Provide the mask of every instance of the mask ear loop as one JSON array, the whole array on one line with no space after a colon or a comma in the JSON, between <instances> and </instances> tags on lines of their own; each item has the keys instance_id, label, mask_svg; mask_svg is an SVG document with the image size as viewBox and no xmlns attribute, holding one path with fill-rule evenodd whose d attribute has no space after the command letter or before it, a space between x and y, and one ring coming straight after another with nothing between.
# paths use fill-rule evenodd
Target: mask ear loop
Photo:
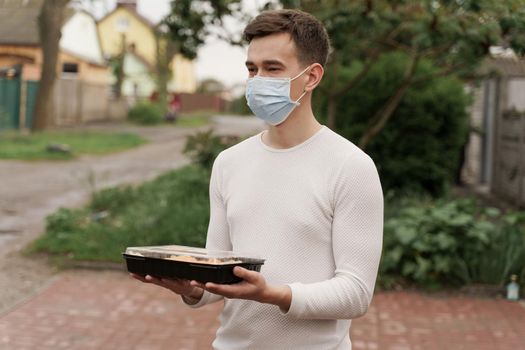
<instances>
[{"instance_id":1,"label":"mask ear loop","mask_svg":"<svg viewBox=\"0 0 525 350\"><path fill-rule=\"evenodd\" d=\"M311 66L309 65L300 73L296 76L290 80L290 82L294 80L305 73ZM293 101L297 104L299 104L299 101L305 96L307 92L305 88L303 91L303 92L296 101Z\"/></svg>"},{"instance_id":2,"label":"mask ear loop","mask_svg":"<svg viewBox=\"0 0 525 350\"><path fill-rule=\"evenodd\" d=\"M310 65L308 66L301 72L293 78L292 77L290 81L292 81L296 79L305 73L311 66Z\"/></svg>"},{"instance_id":3,"label":"mask ear loop","mask_svg":"<svg viewBox=\"0 0 525 350\"><path fill-rule=\"evenodd\" d=\"M307 91L305 89L304 91L295 102L297 104L299 104L299 101L306 95Z\"/></svg>"}]
</instances>

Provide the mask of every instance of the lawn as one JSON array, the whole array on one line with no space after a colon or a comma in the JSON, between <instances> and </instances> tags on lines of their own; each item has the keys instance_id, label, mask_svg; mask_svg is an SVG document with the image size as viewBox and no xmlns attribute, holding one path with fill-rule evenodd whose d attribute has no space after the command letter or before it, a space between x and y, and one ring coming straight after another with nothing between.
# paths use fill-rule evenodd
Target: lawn
<instances>
[{"instance_id":1,"label":"lawn","mask_svg":"<svg viewBox=\"0 0 525 350\"><path fill-rule=\"evenodd\" d=\"M71 159L79 155L88 154L102 154L125 150L142 144L146 141L134 134L124 133L111 134L107 133L85 132L45 132L23 135L13 132L0 132L0 159L37 160L64 160ZM48 151L49 145L63 145L68 147L71 152L65 152Z\"/></svg>"}]
</instances>

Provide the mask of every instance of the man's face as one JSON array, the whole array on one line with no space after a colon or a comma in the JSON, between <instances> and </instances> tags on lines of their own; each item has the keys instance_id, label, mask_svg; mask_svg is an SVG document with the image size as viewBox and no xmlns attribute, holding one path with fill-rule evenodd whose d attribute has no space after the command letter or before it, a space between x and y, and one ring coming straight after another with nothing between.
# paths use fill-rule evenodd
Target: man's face
<instances>
[{"instance_id":1,"label":"man's face","mask_svg":"<svg viewBox=\"0 0 525 350\"><path fill-rule=\"evenodd\" d=\"M248 48L246 66L249 73L249 77L259 76L268 77L288 77L293 78L303 71L306 67L298 62L296 46L288 33L278 33L258 38L254 38L251 42ZM290 97L294 99L301 95L307 80L306 73L302 77L298 77L292 84Z\"/></svg>"},{"instance_id":2,"label":"man's face","mask_svg":"<svg viewBox=\"0 0 525 350\"><path fill-rule=\"evenodd\" d=\"M250 77L257 75L271 77L291 77L296 75L303 69L298 62L295 44L288 33L279 33L258 38L254 38L251 42L248 48L247 59L246 64Z\"/></svg>"}]
</instances>

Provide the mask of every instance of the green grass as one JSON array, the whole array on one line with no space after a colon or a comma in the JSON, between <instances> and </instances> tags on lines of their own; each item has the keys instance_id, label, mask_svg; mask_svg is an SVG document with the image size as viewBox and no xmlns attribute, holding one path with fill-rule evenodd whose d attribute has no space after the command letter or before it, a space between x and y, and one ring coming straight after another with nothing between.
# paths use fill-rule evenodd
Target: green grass
<instances>
[{"instance_id":1,"label":"green grass","mask_svg":"<svg viewBox=\"0 0 525 350\"><path fill-rule=\"evenodd\" d=\"M47 132L35 133L28 135L23 135L12 132L2 132L0 135L0 159L37 160L67 160L83 154L102 154L125 150L142 144L146 141L137 135L126 133L111 134L107 133L81 132ZM49 144L63 144L69 146L71 153L63 153L51 152L46 149Z\"/></svg>"},{"instance_id":2,"label":"green grass","mask_svg":"<svg viewBox=\"0 0 525 350\"><path fill-rule=\"evenodd\" d=\"M54 261L60 263L73 260L92 261L123 262L121 253L129 246L176 244L195 246L204 246L209 216L208 185L208 172L196 166L189 166L178 170L169 172L151 181L136 187L126 186L112 188L96 193L90 203L82 209L60 209L46 219L46 233L30 245L28 252L48 253Z\"/></svg>"}]
</instances>

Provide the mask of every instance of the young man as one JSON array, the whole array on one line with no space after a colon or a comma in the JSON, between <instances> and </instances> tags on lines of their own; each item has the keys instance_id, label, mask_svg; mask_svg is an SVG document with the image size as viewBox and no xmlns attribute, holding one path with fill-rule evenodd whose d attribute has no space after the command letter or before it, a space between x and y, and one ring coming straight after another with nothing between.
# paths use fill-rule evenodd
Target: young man
<instances>
[{"instance_id":1,"label":"young man","mask_svg":"<svg viewBox=\"0 0 525 350\"><path fill-rule=\"evenodd\" d=\"M371 159L353 144L316 121L311 108L312 93L321 81L329 49L329 40L323 25L311 15L294 9L263 12L247 26L244 33L249 45L246 65L249 72L246 94L247 101L254 114L268 123L268 130L248 139L221 153L214 163L210 186L211 215L206 248L238 251L263 256L266 260L260 273L237 267L234 272L245 281L232 285L201 284L194 281L180 281L134 276L144 282L157 284L180 294L188 305L197 307L223 299L225 303L220 319L221 324L213 345L217 349L350 349L349 329L352 319L363 315L371 302L381 253L383 221L383 196L377 172Z\"/></svg>"}]
</instances>

